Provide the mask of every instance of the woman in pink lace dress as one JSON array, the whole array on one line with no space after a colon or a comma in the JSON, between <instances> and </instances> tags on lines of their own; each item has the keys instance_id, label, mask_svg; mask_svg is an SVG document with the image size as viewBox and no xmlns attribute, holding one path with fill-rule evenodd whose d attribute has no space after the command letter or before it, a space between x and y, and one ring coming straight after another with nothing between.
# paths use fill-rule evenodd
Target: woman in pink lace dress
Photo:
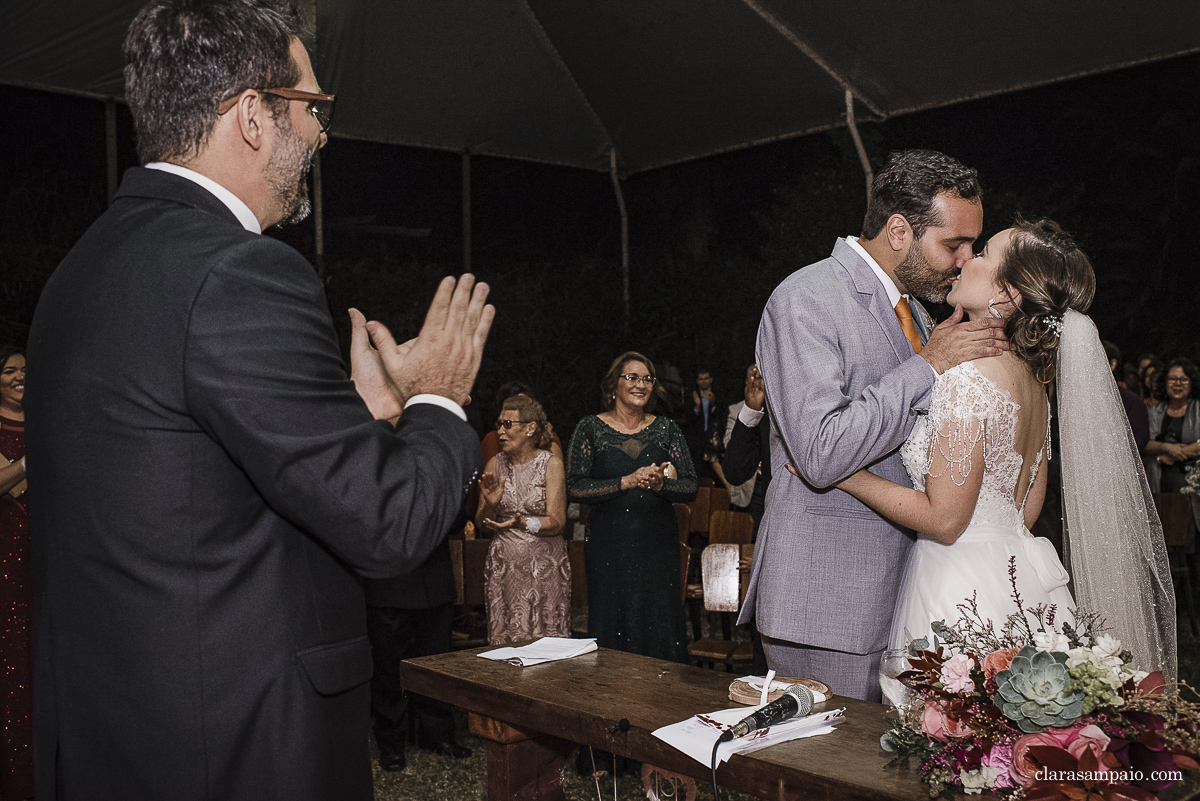
<instances>
[{"instance_id":1,"label":"woman in pink lace dress","mask_svg":"<svg viewBox=\"0 0 1200 801\"><path fill-rule=\"evenodd\" d=\"M489 461L481 478L481 497L475 525L492 530L493 537L485 565L489 644L497 645L549 636L570 637L570 568L565 545L560 535L566 520L565 470L562 459L547 450L550 440L546 416L539 402L525 395L517 395L505 401L496 426L502 451Z\"/></svg>"}]
</instances>

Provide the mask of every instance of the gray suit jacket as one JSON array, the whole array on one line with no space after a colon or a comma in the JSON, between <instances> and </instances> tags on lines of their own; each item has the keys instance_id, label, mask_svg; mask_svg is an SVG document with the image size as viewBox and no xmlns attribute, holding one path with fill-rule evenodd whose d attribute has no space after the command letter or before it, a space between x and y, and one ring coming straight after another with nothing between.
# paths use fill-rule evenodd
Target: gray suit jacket
<instances>
[{"instance_id":1,"label":"gray suit jacket","mask_svg":"<svg viewBox=\"0 0 1200 801\"><path fill-rule=\"evenodd\" d=\"M889 522L833 484L863 467L894 482L910 484L897 450L926 406L936 375L906 340L880 279L844 240L838 239L831 257L794 272L773 292L764 312L757 339L757 362L764 377L772 420L771 457L773 465L795 464L803 481L780 469L768 490L748 592L739 623L755 617L760 633L773 638L852 653L867 653L885 649L901 572L914 538L910 532ZM914 318L925 339L932 321L914 300Z\"/></svg>"}]
</instances>

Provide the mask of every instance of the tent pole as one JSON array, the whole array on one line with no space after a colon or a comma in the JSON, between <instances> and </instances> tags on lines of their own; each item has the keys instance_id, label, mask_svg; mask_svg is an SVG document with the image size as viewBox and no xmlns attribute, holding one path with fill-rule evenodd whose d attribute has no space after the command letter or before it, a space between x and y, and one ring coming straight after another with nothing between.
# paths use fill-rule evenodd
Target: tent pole
<instances>
[{"instance_id":1,"label":"tent pole","mask_svg":"<svg viewBox=\"0 0 1200 801\"><path fill-rule=\"evenodd\" d=\"M463 249L463 273L470 273L472 266L472 240L471 199L471 163L469 151L463 151L461 165L462 173L462 227Z\"/></svg>"},{"instance_id":2,"label":"tent pole","mask_svg":"<svg viewBox=\"0 0 1200 801\"><path fill-rule=\"evenodd\" d=\"M874 174L856 125L854 106L854 95L850 88L845 88L845 97L847 125L855 145L860 161L865 173L867 201L870 202Z\"/></svg>"},{"instance_id":3,"label":"tent pole","mask_svg":"<svg viewBox=\"0 0 1200 801\"><path fill-rule=\"evenodd\" d=\"M323 281L325 277L324 258L325 251L324 242L323 197L323 186L320 151L318 150L314 158L312 167L313 185L313 207L315 250L316 267L318 275Z\"/></svg>"},{"instance_id":4,"label":"tent pole","mask_svg":"<svg viewBox=\"0 0 1200 801\"><path fill-rule=\"evenodd\" d=\"M630 319L630 289L629 264L628 217L617 169L617 155L614 148L610 150L610 174L616 196L621 222L621 248L622 282L625 330L628 330Z\"/></svg>"},{"instance_id":5,"label":"tent pole","mask_svg":"<svg viewBox=\"0 0 1200 801\"><path fill-rule=\"evenodd\" d=\"M110 98L105 101L106 160L107 174L107 195L108 203L111 207L117 190L118 182L116 113L116 101Z\"/></svg>"}]
</instances>

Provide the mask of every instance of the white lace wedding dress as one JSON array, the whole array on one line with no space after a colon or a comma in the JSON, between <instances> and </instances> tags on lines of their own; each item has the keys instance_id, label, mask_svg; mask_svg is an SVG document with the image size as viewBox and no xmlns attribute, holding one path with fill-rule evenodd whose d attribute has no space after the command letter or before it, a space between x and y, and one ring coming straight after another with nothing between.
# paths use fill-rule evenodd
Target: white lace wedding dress
<instances>
[{"instance_id":1,"label":"white lace wedding dress","mask_svg":"<svg viewBox=\"0 0 1200 801\"><path fill-rule=\"evenodd\" d=\"M1004 630L1007 617L1017 611L1010 579L1010 560L1014 560L1016 585L1026 611L1039 604L1056 605L1056 621L1071 620L1075 604L1067 587L1068 576L1050 540L1032 536L1024 524L1024 505L1039 468L1044 467L1050 434L1035 458L1019 507L1015 502L1023 459L1014 447L1020 405L969 362L946 371L936 382L928 415L919 420L901 450L902 459L916 489L923 491L937 448L946 459L952 478L960 485L974 470L983 470L982 486L971 521L955 543L947 545L920 534L904 572L888 647L906 648L908 638L932 637L931 622L942 620L951 625L962 615L959 606L974 596L982 620L992 620L998 633ZM971 454L980 437L983 441L984 464L971 464Z\"/></svg>"}]
</instances>

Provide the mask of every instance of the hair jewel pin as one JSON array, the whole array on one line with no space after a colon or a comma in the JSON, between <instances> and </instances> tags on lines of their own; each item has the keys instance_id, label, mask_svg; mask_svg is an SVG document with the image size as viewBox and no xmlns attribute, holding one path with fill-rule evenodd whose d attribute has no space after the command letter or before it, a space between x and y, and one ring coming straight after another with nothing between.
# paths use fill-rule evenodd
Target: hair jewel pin
<instances>
[{"instance_id":1,"label":"hair jewel pin","mask_svg":"<svg viewBox=\"0 0 1200 801\"><path fill-rule=\"evenodd\" d=\"M1063 329L1063 321L1062 317L1058 317L1047 315L1042 318L1042 322L1046 324L1048 328L1054 332L1056 336L1061 337Z\"/></svg>"}]
</instances>

